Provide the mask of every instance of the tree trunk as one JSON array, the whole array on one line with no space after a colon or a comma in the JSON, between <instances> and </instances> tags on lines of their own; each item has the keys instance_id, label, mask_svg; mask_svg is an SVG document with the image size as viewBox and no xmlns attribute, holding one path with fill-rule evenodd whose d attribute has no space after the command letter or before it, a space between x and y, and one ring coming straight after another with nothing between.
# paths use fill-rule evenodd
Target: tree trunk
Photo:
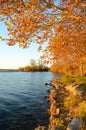
<instances>
[{"instance_id":1,"label":"tree trunk","mask_svg":"<svg viewBox=\"0 0 86 130\"><path fill-rule=\"evenodd\" d=\"M82 64L81 62L80 68L79 66L81 75L82 77L84 74L83 62Z\"/></svg>"}]
</instances>

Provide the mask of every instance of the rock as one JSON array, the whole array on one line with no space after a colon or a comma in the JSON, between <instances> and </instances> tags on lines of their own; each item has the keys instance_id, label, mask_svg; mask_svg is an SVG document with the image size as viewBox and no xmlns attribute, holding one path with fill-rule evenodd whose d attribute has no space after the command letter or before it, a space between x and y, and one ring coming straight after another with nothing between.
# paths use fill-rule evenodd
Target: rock
<instances>
[{"instance_id":1,"label":"rock","mask_svg":"<svg viewBox=\"0 0 86 130\"><path fill-rule=\"evenodd\" d=\"M60 111L60 109L58 107L56 110L56 115L59 115Z\"/></svg>"},{"instance_id":2,"label":"rock","mask_svg":"<svg viewBox=\"0 0 86 130\"><path fill-rule=\"evenodd\" d=\"M66 90L67 90L71 93L76 96L77 95L79 94L79 91L77 91L76 87L71 85L67 85L65 86Z\"/></svg>"},{"instance_id":3,"label":"rock","mask_svg":"<svg viewBox=\"0 0 86 130\"><path fill-rule=\"evenodd\" d=\"M35 130L59 130L57 126L52 126L49 128L48 128L44 126L37 126L39 127L35 128Z\"/></svg>"},{"instance_id":4,"label":"rock","mask_svg":"<svg viewBox=\"0 0 86 130\"><path fill-rule=\"evenodd\" d=\"M48 85L48 83L45 83L45 85Z\"/></svg>"},{"instance_id":5,"label":"rock","mask_svg":"<svg viewBox=\"0 0 86 130\"><path fill-rule=\"evenodd\" d=\"M54 115L56 111L57 107L56 109L56 103L52 102L52 103L50 107L50 114L53 114Z\"/></svg>"},{"instance_id":6,"label":"rock","mask_svg":"<svg viewBox=\"0 0 86 130\"><path fill-rule=\"evenodd\" d=\"M57 126L53 126L48 129L49 130L59 130Z\"/></svg>"},{"instance_id":7,"label":"rock","mask_svg":"<svg viewBox=\"0 0 86 130\"><path fill-rule=\"evenodd\" d=\"M50 93L50 89L48 89L47 92Z\"/></svg>"},{"instance_id":8,"label":"rock","mask_svg":"<svg viewBox=\"0 0 86 130\"><path fill-rule=\"evenodd\" d=\"M51 83L45 83L45 85L51 85Z\"/></svg>"},{"instance_id":9,"label":"rock","mask_svg":"<svg viewBox=\"0 0 86 130\"><path fill-rule=\"evenodd\" d=\"M77 116L76 117L75 116L69 125L68 124L67 130L79 130L80 125L82 122L81 118Z\"/></svg>"},{"instance_id":10,"label":"rock","mask_svg":"<svg viewBox=\"0 0 86 130\"><path fill-rule=\"evenodd\" d=\"M36 130L48 130L48 128L44 126L38 126L38 127L34 129Z\"/></svg>"}]
</instances>

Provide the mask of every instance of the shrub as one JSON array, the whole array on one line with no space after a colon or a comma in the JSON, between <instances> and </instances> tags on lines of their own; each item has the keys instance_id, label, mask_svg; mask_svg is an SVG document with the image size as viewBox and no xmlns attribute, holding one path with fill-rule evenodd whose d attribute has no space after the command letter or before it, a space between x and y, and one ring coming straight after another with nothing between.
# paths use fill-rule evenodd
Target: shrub
<instances>
[{"instance_id":1,"label":"shrub","mask_svg":"<svg viewBox=\"0 0 86 130\"><path fill-rule=\"evenodd\" d=\"M75 79L75 83L78 84L86 84L86 76L77 76Z\"/></svg>"},{"instance_id":2,"label":"shrub","mask_svg":"<svg viewBox=\"0 0 86 130\"><path fill-rule=\"evenodd\" d=\"M70 76L65 76L61 78L60 77L59 81L65 84L70 84L74 82L74 77Z\"/></svg>"},{"instance_id":3,"label":"shrub","mask_svg":"<svg viewBox=\"0 0 86 130\"><path fill-rule=\"evenodd\" d=\"M79 103L79 108L78 109L79 115L83 118L85 118L86 116L86 101L81 101L83 102Z\"/></svg>"},{"instance_id":4,"label":"shrub","mask_svg":"<svg viewBox=\"0 0 86 130\"><path fill-rule=\"evenodd\" d=\"M86 76L65 76L61 78L60 77L59 81L66 84L73 84L71 83L80 84L86 84Z\"/></svg>"},{"instance_id":5,"label":"shrub","mask_svg":"<svg viewBox=\"0 0 86 130\"><path fill-rule=\"evenodd\" d=\"M67 108L72 109L77 103L77 97L71 94L70 96L64 99L64 106Z\"/></svg>"}]
</instances>

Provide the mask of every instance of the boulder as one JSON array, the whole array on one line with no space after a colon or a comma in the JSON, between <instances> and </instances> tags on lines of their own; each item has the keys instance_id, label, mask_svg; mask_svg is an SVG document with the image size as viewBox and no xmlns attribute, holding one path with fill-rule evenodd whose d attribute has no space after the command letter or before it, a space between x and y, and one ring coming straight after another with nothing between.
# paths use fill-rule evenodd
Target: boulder
<instances>
[{"instance_id":1,"label":"boulder","mask_svg":"<svg viewBox=\"0 0 86 130\"><path fill-rule=\"evenodd\" d=\"M82 119L80 117L76 116L77 117L74 117L69 125L68 124L67 130L79 130L80 124L82 123Z\"/></svg>"},{"instance_id":2,"label":"boulder","mask_svg":"<svg viewBox=\"0 0 86 130\"><path fill-rule=\"evenodd\" d=\"M36 130L48 130L48 128L44 126L38 126L38 127L34 129Z\"/></svg>"},{"instance_id":3,"label":"boulder","mask_svg":"<svg viewBox=\"0 0 86 130\"><path fill-rule=\"evenodd\" d=\"M57 126L53 126L48 129L49 130L59 130Z\"/></svg>"}]
</instances>

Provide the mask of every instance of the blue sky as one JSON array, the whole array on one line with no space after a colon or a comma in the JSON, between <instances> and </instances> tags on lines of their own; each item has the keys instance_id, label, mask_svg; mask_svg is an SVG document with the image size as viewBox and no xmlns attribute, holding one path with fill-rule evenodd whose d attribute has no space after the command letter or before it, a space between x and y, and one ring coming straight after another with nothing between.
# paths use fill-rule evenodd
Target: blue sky
<instances>
[{"instance_id":1,"label":"blue sky","mask_svg":"<svg viewBox=\"0 0 86 130\"><path fill-rule=\"evenodd\" d=\"M34 43L32 44L31 45L29 48L25 49L19 48L18 45L12 46L7 46L4 42L0 41L0 69L6 69L10 68L13 69L25 66L26 65L30 63L28 62L32 59L37 60L40 58L41 53L37 52L37 49L38 45ZM4 24L2 23L0 23L0 35L3 36L7 36L7 30Z\"/></svg>"}]
</instances>

